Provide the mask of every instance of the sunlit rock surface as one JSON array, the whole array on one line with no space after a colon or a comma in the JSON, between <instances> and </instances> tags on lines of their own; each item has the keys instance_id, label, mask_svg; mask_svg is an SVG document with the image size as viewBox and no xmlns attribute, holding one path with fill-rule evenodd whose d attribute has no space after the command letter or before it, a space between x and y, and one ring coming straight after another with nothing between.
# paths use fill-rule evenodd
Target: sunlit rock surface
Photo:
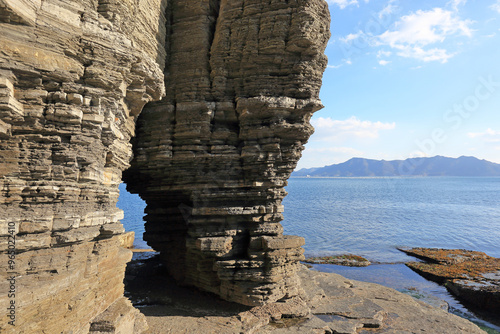
<instances>
[{"instance_id":1,"label":"sunlit rock surface","mask_svg":"<svg viewBox=\"0 0 500 334\"><path fill-rule=\"evenodd\" d=\"M237 325L242 331L275 330L263 326L282 317L309 317L311 312L333 314L353 320L326 326L330 319L313 318L306 330L357 330L362 327L391 326L390 310L404 305L396 297L391 305L367 302L337 301L339 293L350 298L352 284L337 276L335 285L321 274L305 275L299 272L304 238L282 235L284 186L313 130L308 121L321 106L318 94L327 60L323 54L329 35L328 5L322 0L269 1L91 0L0 0L0 245L0 285L0 333L143 333L147 327L143 316L124 296L124 271L132 253L121 246L125 239L121 210L117 209L118 185L123 179L148 202L145 240L160 253L162 261L178 283L206 290L230 301L255 307L238 315ZM405 308L397 328L423 328L420 322L411 324L413 313ZM360 299L378 298L375 292L360 284ZM455 320L441 311L437 319ZM14 303L14 313L6 310Z\"/></svg>"},{"instance_id":2,"label":"sunlit rock surface","mask_svg":"<svg viewBox=\"0 0 500 334\"><path fill-rule=\"evenodd\" d=\"M120 247L119 236L125 231L120 221L124 213L115 207L123 170L128 168L132 153L130 139L134 136L136 119L146 102L160 99L164 94L163 66L165 57L165 0L136 1L92 0L1 0L0 5L0 290L1 319L0 333L86 333L106 325L108 329L135 331L145 327L143 317L123 296L123 281L125 266L131 257L131 252ZM9 233L15 235L16 258L12 268L8 262ZM8 323L7 306L15 302L15 327ZM9 297L10 285L6 278L15 277L15 296Z\"/></svg>"},{"instance_id":3,"label":"sunlit rock surface","mask_svg":"<svg viewBox=\"0 0 500 334\"><path fill-rule=\"evenodd\" d=\"M281 227L283 188L312 129L308 122L312 113L322 107L317 96L326 59L323 53L329 34L329 13L324 1L220 1L0 0L0 154L1 292L11 289L7 278L15 277L15 297L0 296L1 306L16 302L15 331L5 316L0 323L1 332L37 333L125 331L140 332L145 328L140 315L123 297L123 271L132 254L120 247L123 213L116 208L119 183L132 158L132 143L136 122L145 104L165 96L165 81L168 95L161 103L148 105L140 122L140 135L134 146L137 156L126 176L132 187L148 200L147 240L161 252L177 280L217 293L224 298L253 305L296 295L299 287L295 271L302 254L303 238L283 236ZM16 263L9 268L8 256L9 235L16 235Z\"/></svg>"}]
</instances>

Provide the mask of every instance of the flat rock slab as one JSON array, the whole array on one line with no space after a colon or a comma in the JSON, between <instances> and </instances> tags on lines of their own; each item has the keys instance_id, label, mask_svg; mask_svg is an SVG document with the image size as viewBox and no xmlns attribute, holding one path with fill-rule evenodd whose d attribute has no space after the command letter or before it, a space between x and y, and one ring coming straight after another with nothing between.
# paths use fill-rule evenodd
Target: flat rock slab
<instances>
[{"instance_id":1,"label":"flat rock slab","mask_svg":"<svg viewBox=\"0 0 500 334\"><path fill-rule=\"evenodd\" d=\"M347 254L330 256L318 257L312 257L306 258L303 262L315 264L327 264L340 265L354 267L365 267L370 265L371 263L370 261L362 257L357 255Z\"/></svg>"},{"instance_id":2,"label":"flat rock slab","mask_svg":"<svg viewBox=\"0 0 500 334\"><path fill-rule=\"evenodd\" d=\"M485 333L471 322L415 299L398 291L375 284L350 280L335 274L304 270L300 273L309 305L312 313L310 320L299 325L300 333L422 333ZM272 323L257 331L257 333L288 333L281 329L272 330L274 325Z\"/></svg>"},{"instance_id":3,"label":"flat rock slab","mask_svg":"<svg viewBox=\"0 0 500 334\"><path fill-rule=\"evenodd\" d=\"M423 276L439 283L444 283L449 291L461 299L473 305L479 309L496 312L500 311L500 259L489 256L483 252L455 249L413 248L411 249L400 249L405 253L423 260L424 262L410 262L406 265Z\"/></svg>"},{"instance_id":4,"label":"flat rock slab","mask_svg":"<svg viewBox=\"0 0 500 334\"><path fill-rule=\"evenodd\" d=\"M154 303L145 303L139 310L146 315L149 329L146 333L152 334L169 333L285 333L366 333L429 333L438 334L461 333L485 333L471 322L425 303L392 289L375 284L350 280L335 274L312 271L303 266L299 273L303 290L301 296L290 299L286 302L269 304L265 306L250 308L220 300L212 295L181 287L175 287L173 281L163 281L160 275L154 277L148 276L149 285L140 285L156 298Z\"/></svg>"}]
</instances>

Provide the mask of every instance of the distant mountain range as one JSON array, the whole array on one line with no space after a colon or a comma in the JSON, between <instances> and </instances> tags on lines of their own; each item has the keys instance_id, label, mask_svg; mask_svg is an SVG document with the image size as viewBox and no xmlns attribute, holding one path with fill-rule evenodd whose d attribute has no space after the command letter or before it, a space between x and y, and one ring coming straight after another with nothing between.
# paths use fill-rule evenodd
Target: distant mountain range
<instances>
[{"instance_id":1,"label":"distant mountain range","mask_svg":"<svg viewBox=\"0 0 500 334\"><path fill-rule=\"evenodd\" d=\"M440 156L426 158L414 158L403 160L395 160L391 161L366 159L362 158L353 158L343 163L317 168L302 169L292 173L292 177L362 177L385 176L500 176L500 164L493 163L485 160L480 160L474 157L470 157L462 156L458 158L451 158Z\"/></svg>"}]
</instances>

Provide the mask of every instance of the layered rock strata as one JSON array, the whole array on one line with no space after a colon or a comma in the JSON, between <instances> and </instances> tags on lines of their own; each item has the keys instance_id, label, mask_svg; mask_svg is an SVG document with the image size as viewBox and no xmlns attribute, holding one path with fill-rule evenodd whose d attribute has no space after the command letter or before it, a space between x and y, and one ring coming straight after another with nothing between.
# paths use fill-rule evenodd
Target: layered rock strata
<instances>
[{"instance_id":1,"label":"layered rock strata","mask_svg":"<svg viewBox=\"0 0 500 334\"><path fill-rule=\"evenodd\" d=\"M15 304L14 318L1 315L0 332L26 333L142 332L144 325L138 312L123 298L123 270L132 253L119 246L123 240L122 212L116 208L119 184L132 156L131 140L135 135L135 124L145 104L163 97L167 85L167 97L157 104L149 104L140 122L140 137L134 142L136 157L126 179L148 202L147 241L160 251L172 274L179 280L243 304L254 305L297 295L300 285L296 272L302 253L303 238L283 235L281 201L285 194L283 188L312 129L308 122L313 112L322 107L317 97L326 60L323 53L329 34L327 5L322 1L259 1L75 0L0 0L0 242L1 306Z\"/></svg>"},{"instance_id":2,"label":"layered rock strata","mask_svg":"<svg viewBox=\"0 0 500 334\"><path fill-rule=\"evenodd\" d=\"M163 67L165 56L165 0L72 0L0 0L0 306L0 333L82 333L120 330L127 327L130 333L137 324L137 333L142 327L140 314L123 297L123 281L125 265L131 259L131 252L120 247L120 235L125 231L119 221L124 215L116 206L122 171L128 168L132 153L130 139L134 136L136 119L146 102L160 99L164 94ZM14 312L5 311L14 303Z\"/></svg>"},{"instance_id":3,"label":"layered rock strata","mask_svg":"<svg viewBox=\"0 0 500 334\"><path fill-rule=\"evenodd\" d=\"M228 300L248 305L259 305L295 296L299 293L300 283L296 272L303 255L303 237L284 236L281 224L286 181L295 167L305 143L313 131L309 121L313 113L322 107L318 98L322 74L328 61L323 53L329 36L329 14L326 2L321 0L307 1L253 1L205 0L194 2L172 0L168 2L167 43L167 60L165 69L166 97L160 102L147 105L139 117L132 166L124 175L129 190L139 194L147 203L146 231L144 237L150 246L159 251L171 274L179 281L214 293Z\"/></svg>"}]
</instances>

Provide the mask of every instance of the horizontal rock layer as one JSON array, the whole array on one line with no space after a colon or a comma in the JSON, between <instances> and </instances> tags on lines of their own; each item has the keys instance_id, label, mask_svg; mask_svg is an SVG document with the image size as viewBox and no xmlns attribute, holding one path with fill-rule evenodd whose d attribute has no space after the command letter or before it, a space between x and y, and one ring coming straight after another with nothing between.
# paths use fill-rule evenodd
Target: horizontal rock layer
<instances>
[{"instance_id":1,"label":"horizontal rock layer","mask_svg":"<svg viewBox=\"0 0 500 334\"><path fill-rule=\"evenodd\" d=\"M1 0L0 5L0 290L0 304L3 310L0 322L0 333L88 333L94 319L122 298L125 263L131 259L131 252L120 248L119 236L125 231L120 221L124 213L116 207L122 171L128 167L132 153L130 141L135 132L135 121L145 103L159 99L164 93L162 66L165 58L165 0L132 1L98 0ZM14 301L16 309L15 327L8 323L5 310ZM130 308L128 322L140 319L128 303L122 301L120 308ZM15 235L15 260L9 264L9 246L13 251ZM7 277L14 277L15 284L9 284ZM15 294L4 293L15 286Z\"/></svg>"},{"instance_id":2,"label":"horizontal rock layer","mask_svg":"<svg viewBox=\"0 0 500 334\"><path fill-rule=\"evenodd\" d=\"M284 187L312 130L308 119L322 106L318 98L326 58L323 54L329 34L327 4L322 0L232 0L201 0L197 2L176 0L0 0L0 306L5 312L0 319L1 333L142 333L147 327L142 316L123 295L124 269L132 254L121 246L128 242L116 203L123 170L130 189L139 193L148 203L145 239L157 250L175 278L241 304L261 306L240 314L235 327L242 331L275 330L264 326L272 319L315 314L335 317L313 318L297 330L356 333L360 328L377 328L397 332L422 329L422 314L454 331L477 333L475 326L413 303L369 285L298 272L304 238L283 235L282 221Z\"/></svg>"},{"instance_id":3,"label":"horizontal rock layer","mask_svg":"<svg viewBox=\"0 0 500 334\"><path fill-rule=\"evenodd\" d=\"M307 1L223 1L207 0L192 2L173 0L168 3L167 42L167 61L165 69L166 97L159 102L148 104L139 118L137 136L134 140L134 157L131 168L123 175L129 190L139 194L147 203L146 231L144 236L150 246L160 252L172 275L182 282L217 294L228 300L248 305L258 305L298 295L300 287L296 273L299 261L303 259L303 238L283 235L282 221L284 187L300 156L303 146L313 131L309 121L313 113L322 107L318 97L322 74L328 61L323 53L329 36L329 14L326 2L321 0Z\"/></svg>"},{"instance_id":4,"label":"horizontal rock layer","mask_svg":"<svg viewBox=\"0 0 500 334\"><path fill-rule=\"evenodd\" d=\"M317 97L326 60L323 54L329 34L327 4L322 1L279 1L79 0L0 0L0 216L1 292L15 290L15 294L1 293L1 305L16 304L15 329L5 316L0 322L1 332L34 333L141 332L144 328L140 317L123 298L123 273L131 252L120 248L124 241L121 211L115 207L123 171L129 167L136 122L145 104L167 95L159 104L149 104L140 120L139 139L133 142L136 158L126 178L132 188L148 201L147 241L160 251L175 278L241 303L255 305L296 295L300 289L296 270L302 255L303 238L283 235L281 201L285 194L283 188L312 129L308 122L313 112L322 107Z\"/></svg>"}]
</instances>

